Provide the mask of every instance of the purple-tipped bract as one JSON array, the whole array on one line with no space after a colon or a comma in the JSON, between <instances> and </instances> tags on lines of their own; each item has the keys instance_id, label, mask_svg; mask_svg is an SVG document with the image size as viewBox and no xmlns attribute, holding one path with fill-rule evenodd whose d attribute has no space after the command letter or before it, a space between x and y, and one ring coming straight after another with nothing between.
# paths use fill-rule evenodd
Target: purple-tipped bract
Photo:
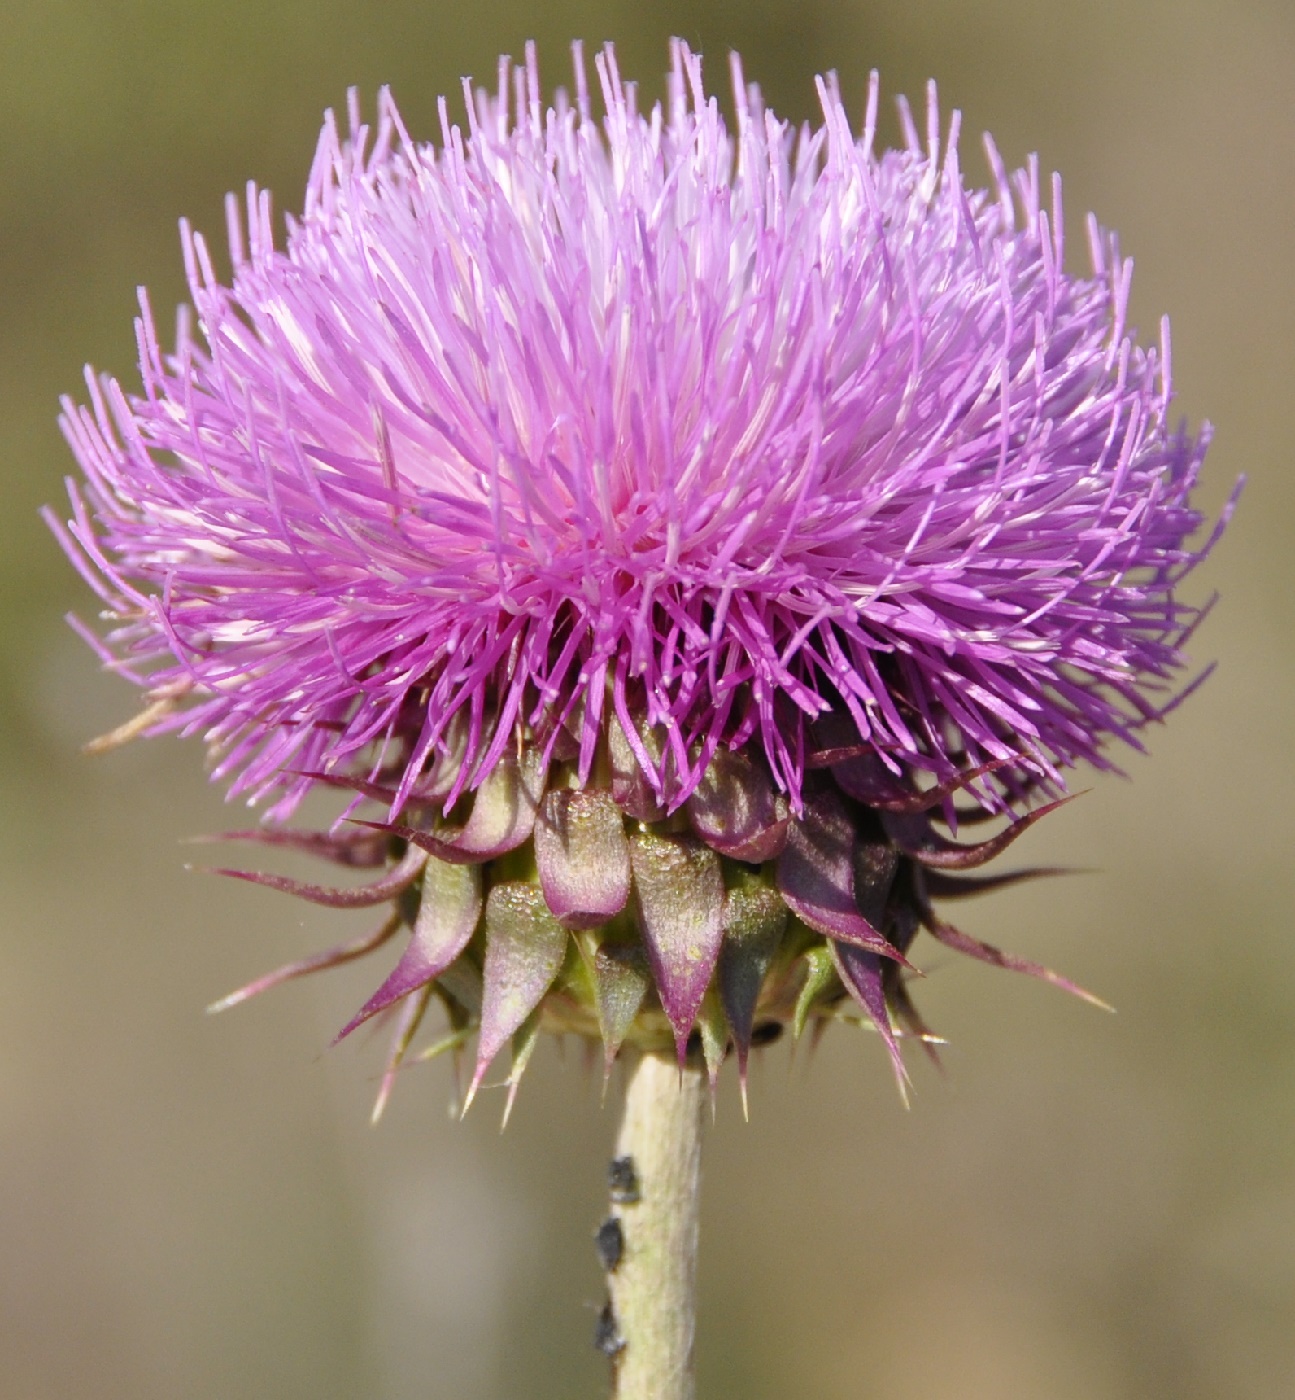
<instances>
[{"instance_id":1,"label":"purple-tipped bract","mask_svg":"<svg viewBox=\"0 0 1295 1400\"><path fill-rule=\"evenodd\" d=\"M815 716L829 711L898 778L950 776L998 759L980 799L1007 806L1081 759L1102 765L1108 739L1129 741L1181 691L1182 641L1199 615L1175 591L1201 555L1188 542L1203 521L1188 501L1208 440L1168 428L1168 350L1140 348L1125 325L1131 266L1091 221L1089 276L1064 270L1059 184L1045 198L1035 163L1009 177L990 143L988 190L963 182L956 113L943 134L932 95L924 139L901 104L906 147L875 151L876 80L856 136L831 77L821 83L822 126L794 131L767 111L734 63L735 132L703 92L700 60L676 44L666 109L643 114L607 50L596 59L605 116L598 120L577 54L575 96L543 106L535 64L500 67L498 95L469 91L466 131L443 119L439 146L414 144L385 91L371 132L352 109L349 140L327 118L301 213L276 247L268 195L249 188L245 214L230 200L231 284L222 284L201 236L183 232L197 334L183 315L174 353L161 350L146 303L138 325L142 394L90 377L90 408L65 404L64 427L85 474L64 539L113 619L100 653L175 709L154 727L205 733L234 792L273 793L284 816L320 773L395 772L395 808L421 796L444 808L492 772L523 727L543 745L572 744L583 785L612 709L665 808L685 802L718 745L757 750L799 814ZM639 738L644 722L665 738L657 756Z\"/></svg>"}]
</instances>

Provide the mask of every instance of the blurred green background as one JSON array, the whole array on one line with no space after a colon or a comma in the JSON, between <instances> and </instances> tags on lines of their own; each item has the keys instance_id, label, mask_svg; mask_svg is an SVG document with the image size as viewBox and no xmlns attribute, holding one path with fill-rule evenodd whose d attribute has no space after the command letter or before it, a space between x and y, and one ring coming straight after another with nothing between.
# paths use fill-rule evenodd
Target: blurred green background
<instances>
[{"instance_id":1,"label":"blurred green background","mask_svg":"<svg viewBox=\"0 0 1295 1400\"><path fill-rule=\"evenodd\" d=\"M85 359L133 380L134 287L147 281L162 323L183 293L175 222L182 212L220 239L222 195L251 176L297 206L323 107L390 82L413 130L432 135L436 96L538 38L546 85L567 81L569 40L616 40L624 71L658 96L671 32L702 48L718 88L734 46L781 115L812 116L814 72L835 66L856 113L873 65L891 96L937 77L945 105L964 109L968 168L983 178L973 134L988 127L1013 163L1035 150L1065 177L1072 249L1091 207L1137 257L1134 317L1147 330L1171 312L1181 410L1218 423L1204 503L1216 508L1240 471L1252 478L1235 526L1193 588L1224 595L1195 648L1220 671L1131 764L1132 785L1110 776L1027 839L1026 859L1071 861L1097 873L984 900L966 911L970 930L1063 969L1119 1005L1114 1019L1043 987L927 951L923 1007L952 1041L947 1081L917 1065L914 1108L901 1109L876 1040L838 1030L811 1060L775 1046L756 1069L749 1126L726 1079L706 1160L700 1360L702 1400L901 1395L946 1400L1271 1400L1295 1394L1295 945L1292 935L1292 388L1295 377L1295 10L1287 0L987 0L519 4L42 0L4 6L0 34L0 402L0 580L0 1396L7 1400L293 1400L570 1400L603 1394L604 1366L589 1345L601 1283L591 1243L615 1117L577 1056L540 1050L506 1136L491 1094L462 1126L447 1121L444 1067L409 1073L382 1128L366 1126L380 1046L323 1048L378 973L372 968L289 989L212 1021L201 1007L253 974L362 925L187 872L179 837L242 823L205 784L197 745L146 743L91 761L78 745L134 712L135 694L105 676L59 618L92 602L34 515L72 465L54 425L57 394L78 389Z\"/></svg>"}]
</instances>

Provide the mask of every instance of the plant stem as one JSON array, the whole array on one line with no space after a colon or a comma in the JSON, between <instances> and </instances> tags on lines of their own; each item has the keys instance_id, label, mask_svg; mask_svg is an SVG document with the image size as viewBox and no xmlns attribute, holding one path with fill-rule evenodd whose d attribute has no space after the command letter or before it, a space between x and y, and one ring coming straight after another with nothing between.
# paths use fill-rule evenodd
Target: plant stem
<instances>
[{"instance_id":1,"label":"plant stem","mask_svg":"<svg viewBox=\"0 0 1295 1400\"><path fill-rule=\"evenodd\" d=\"M693 1366L702 1118L706 1099L706 1082L702 1067L690 1063L681 1070L672 1055L643 1053L631 1071L612 1173L612 1218L620 1223L620 1260L608 1259L615 1358L614 1400L693 1400L695 1389Z\"/></svg>"}]
</instances>

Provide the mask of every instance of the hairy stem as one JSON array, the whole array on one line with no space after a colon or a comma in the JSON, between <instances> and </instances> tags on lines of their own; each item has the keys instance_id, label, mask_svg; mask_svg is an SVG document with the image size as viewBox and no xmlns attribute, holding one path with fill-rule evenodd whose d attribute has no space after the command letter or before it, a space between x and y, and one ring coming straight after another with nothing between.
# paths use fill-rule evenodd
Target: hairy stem
<instances>
[{"instance_id":1,"label":"hairy stem","mask_svg":"<svg viewBox=\"0 0 1295 1400\"><path fill-rule=\"evenodd\" d=\"M604 1255L612 1298L604 1323L615 1365L614 1400L693 1400L695 1389L693 1363L699 1210L701 1132L707 1085L701 1068L690 1063L681 1071L672 1056L644 1052L632 1068L611 1175L612 1213L599 1235L601 1250L606 1231L615 1238L615 1248Z\"/></svg>"}]
</instances>

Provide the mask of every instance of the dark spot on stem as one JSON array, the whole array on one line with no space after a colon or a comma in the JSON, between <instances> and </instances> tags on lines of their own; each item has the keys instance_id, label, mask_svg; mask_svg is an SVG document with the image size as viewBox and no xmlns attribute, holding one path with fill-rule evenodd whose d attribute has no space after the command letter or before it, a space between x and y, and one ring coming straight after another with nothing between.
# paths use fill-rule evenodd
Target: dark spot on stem
<instances>
[{"instance_id":1,"label":"dark spot on stem","mask_svg":"<svg viewBox=\"0 0 1295 1400\"><path fill-rule=\"evenodd\" d=\"M618 1324L612 1304L609 1300L604 1304L597 1317L594 1332L594 1346L597 1351L610 1358L614 1358L625 1348L626 1342L620 1333Z\"/></svg>"},{"instance_id":2,"label":"dark spot on stem","mask_svg":"<svg viewBox=\"0 0 1295 1400\"><path fill-rule=\"evenodd\" d=\"M608 1173L609 1190L612 1202L618 1204L636 1204L640 1198L639 1184L633 1158L629 1156L613 1158L609 1166Z\"/></svg>"},{"instance_id":3,"label":"dark spot on stem","mask_svg":"<svg viewBox=\"0 0 1295 1400\"><path fill-rule=\"evenodd\" d=\"M624 1235L619 1218L612 1216L604 1220L595 1233L595 1245L601 1265L606 1273L613 1273L620 1263L624 1249Z\"/></svg>"}]
</instances>

